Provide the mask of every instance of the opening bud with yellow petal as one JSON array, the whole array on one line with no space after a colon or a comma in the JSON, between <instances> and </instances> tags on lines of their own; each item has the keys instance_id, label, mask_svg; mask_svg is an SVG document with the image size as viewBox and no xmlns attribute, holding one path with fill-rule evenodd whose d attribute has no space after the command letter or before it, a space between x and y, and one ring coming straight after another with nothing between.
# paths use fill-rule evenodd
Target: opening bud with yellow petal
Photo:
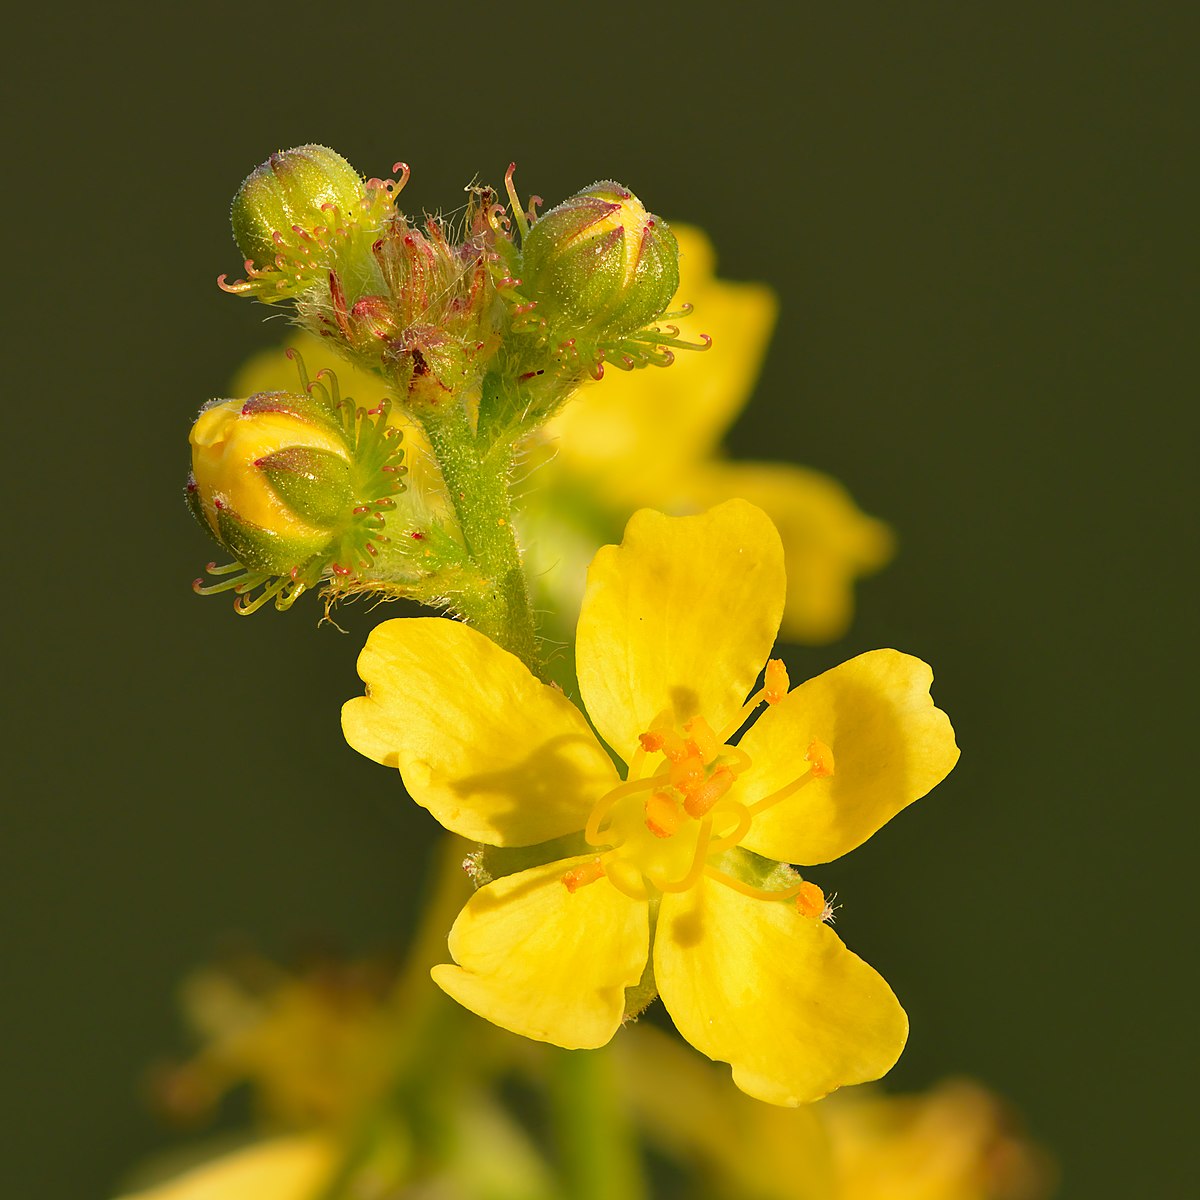
<instances>
[{"instance_id":1,"label":"opening bud with yellow petal","mask_svg":"<svg viewBox=\"0 0 1200 1200\"><path fill-rule=\"evenodd\" d=\"M613 181L601 181L565 201L537 220L524 238L522 248L523 294L536 302L538 313L558 338L580 338L594 343L617 342L634 335L660 317L669 305L679 285L677 241L664 221L648 212L633 193Z\"/></svg>"},{"instance_id":2,"label":"opening bud with yellow petal","mask_svg":"<svg viewBox=\"0 0 1200 1200\"><path fill-rule=\"evenodd\" d=\"M395 506L391 496L403 487L399 430L388 424L387 402L368 412L340 399L334 380L328 390L316 383L304 394L280 391L260 392L245 400L214 401L201 412L190 433L193 467L186 494L194 515L237 560L230 568L208 567L211 574L230 577L205 588L196 580L197 592L236 591L238 612L251 612L271 598L281 610L323 578L351 576L368 567L378 552L377 543L386 543L384 513ZM247 595L261 586L263 591L251 601Z\"/></svg>"}]
</instances>

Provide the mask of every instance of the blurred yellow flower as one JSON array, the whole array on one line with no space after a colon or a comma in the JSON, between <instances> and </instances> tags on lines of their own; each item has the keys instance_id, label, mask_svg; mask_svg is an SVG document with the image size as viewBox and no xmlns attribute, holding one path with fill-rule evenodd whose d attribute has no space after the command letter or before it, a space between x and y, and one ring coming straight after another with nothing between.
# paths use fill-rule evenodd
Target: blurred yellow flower
<instances>
[{"instance_id":1,"label":"blurred yellow flower","mask_svg":"<svg viewBox=\"0 0 1200 1200\"><path fill-rule=\"evenodd\" d=\"M967 1079L945 1081L926 1093L891 1097L871 1089L857 1089L830 1099L819 1108L829 1135L835 1174L839 1180L838 1200L1043 1200L1054 1191L1055 1172L1048 1155L1022 1135L1012 1115L989 1090Z\"/></svg>"},{"instance_id":2,"label":"blurred yellow flower","mask_svg":"<svg viewBox=\"0 0 1200 1200\"><path fill-rule=\"evenodd\" d=\"M738 1087L772 1104L795 1105L888 1071L904 1046L908 1021L886 983L833 934L821 890L783 864L826 862L852 849L944 777L959 755L949 723L928 696L932 673L923 662L887 649L865 654L791 691L781 662L769 663L763 687L744 703L774 642L784 604L784 549L765 513L736 499L700 516L677 518L642 510L631 519L622 545L602 548L590 569L577 635L578 685L593 727L629 770L623 781L583 715L558 689L540 683L519 660L464 624L436 618L387 621L373 631L358 662L368 695L346 703L342 724L350 745L378 762L399 768L410 794L448 829L488 846L524 847L559 839L531 868L498 878L472 895L450 933L452 964L435 967L434 980L460 1003L506 1029L568 1048L599 1047L612 1037L627 1012L627 995L652 964L654 985L683 1036L705 1054L731 1063ZM735 737L764 701L770 708L737 743Z\"/></svg>"},{"instance_id":3,"label":"blurred yellow flower","mask_svg":"<svg viewBox=\"0 0 1200 1200\"><path fill-rule=\"evenodd\" d=\"M676 300L694 304L695 313L678 321L682 336L698 341L702 330L714 339L708 352L678 354L669 369L608 370L598 384L587 384L537 437L522 500L520 518L541 606L579 611L581 570L600 543L616 535L633 509L648 507L679 514L702 511L727 498L743 497L767 511L782 536L789 587L780 630L784 639L813 643L833 640L845 632L852 614L854 578L882 567L892 554L892 536L884 524L863 514L842 486L824 474L792 464L730 461L721 454L720 441L753 392L777 312L775 295L764 285L717 280L713 247L702 231L673 224L680 248L681 281Z\"/></svg>"},{"instance_id":4,"label":"blurred yellow flower","mask_svg":"<svg viewBox=\"0 0 1200 1200\"><path fill-rule=\"evenodd\" d=\"M329 1138L319 1135L296 1135L266 1140L192 1168L163 1184L127 1195L123 1200L311 1200L337 1163L337 1148Z\"/></svg>"},{"instance_id":5,"label":"blurred yellow flower","mask_svg":"<svg viewBox=\"0 0 1200 1200\"><path fill-rule=\"evenodd\" d=\"M384 1088L392 1069L398 1037L393 1009L396 971L381 963L354 963L328 958L293 972L258 956L245 954L224 964L198 970L184 981L183 992L184 1015L203 1045L188 1062L156 1072L154 1092L160 1104L171 1116L187 1121L206 1116L225 1093L242 1082L251 1083L259 1116L274 1125L297 1126L343 1122Z\"/></svg>"},{"instance_id":6,"label":"blurred yellow flower","mask_svg":"<svg viewBox=\"0 0 1200 1200\"><path fill-rule=\"evenodd\" d=\"M761 1200L1045 1200L1053 1193L1056 1174L1047 1154L1023 1134L1014 1114L983 1086L966 1079L948 1080L925 1092L890 1096L872 1086L846 1089L820 1103L793 1110L758 1106L725 1087L719 1076L660 1031L642 1023L621 1044L617 1060L625 1101L648 1140L680 1163L701 1167L715 1197Z\"/></svg>"}]
</instances>

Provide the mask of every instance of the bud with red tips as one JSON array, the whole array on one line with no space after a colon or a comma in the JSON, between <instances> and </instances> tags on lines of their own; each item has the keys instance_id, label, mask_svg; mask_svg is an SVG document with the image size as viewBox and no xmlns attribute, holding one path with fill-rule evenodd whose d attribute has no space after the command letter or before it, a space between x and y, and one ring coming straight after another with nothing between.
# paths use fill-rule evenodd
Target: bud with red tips
<instances>
[{"instance_id":1,"label":"bud with red tips","mask_svg":"<svg viewBox=\"0 0 1200 1200\"><path fill-rule=\"evenodd\" d=\"M354 215L354 209L364 195L364 183L351 164L333 150L319 145L307 145L273 154L251 172L236 193L231 206L231 218L235 239L244 258L263 268L272 263L279 252L279 244L294 245L297 239L295 227L308 232Z\"/></svg>"},{"instance_id":2,"label":"bud with red tips","mask_svg":"<svg viewBox=\"0 0 1200 1200\"><path fill-rule=\"evenodd\" d=\"M246 278L234 283L219 282L226 291L252 294L264 302L273 303L301 296L315 288L327 286L331 271L344 277L355 298L375 282L375 267L370 252L371 243L391 210L394 194L404 185L376 180L364 181L350 163L327 146L307 145L275 153L251 172L238 189L231 206L232 230L245 262Z\"/></svg>"},{"instance_id":3,"label":"bud with red tips","mask_svg":"<svg viewBox=\"0 0 1200 1200\"><path fill-rule=\"evenodd\" d=\"M522 244L522 293L537 304L537 312L559 339L578 338L597 343L614 342L631 337L663 315L679 286L678 245L666 223L648 212L634 194L615 182L603 180L547 212L531 226Z\"/></svg>"}]
</instances>

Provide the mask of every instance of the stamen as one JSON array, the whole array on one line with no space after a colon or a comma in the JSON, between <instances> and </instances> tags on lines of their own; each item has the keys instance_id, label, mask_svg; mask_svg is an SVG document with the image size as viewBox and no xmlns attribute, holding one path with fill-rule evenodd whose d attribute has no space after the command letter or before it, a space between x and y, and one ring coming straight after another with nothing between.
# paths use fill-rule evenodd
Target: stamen
<instances>
[{"instance_id":1,"label":"stamen","mask_svg":"<svg viewBox=\"0 0 1200 1200\"><path fill-rule=\"evenodd\" d=\"M806 761L811 763L811 775L815 778L825 778L832 777L835 772L835 764L832 750L827 744L817 739L813 739L809 746L805 756Z\"/></svg>"},{"instance_id":2,"label":"stamen","mask_svg":"<svg viewBox=\"0 0 1200 1200\"><path fill-rule=\"evenodd\" d=\"M667 791L656 791L645 801L645 824L654 836L665 839L674 835L683 823L684 814L678 802Z\"/></svg>"},{"instance_id":3,"label":"stamen","mask_svg":"<svg viewBox=\"0 0 1200 1200\"><path fill-rule=\"evenodd\" d=\"M590 814L585 830L585 839L590 845L597 846L611 844L609 840L602 837L600 827L602 821L620 800L639 791L652 790L663 782L663 772L645 779L629 781L614 788L598 801Z\"/></svg>"},{"instance_id":4,"label":"stamen","mask_svg":"<svg viewBox=\"0 0 1200 1200\"><path fill-rule=\"evenodd\" d=\"M794 794L816 777L811 770L748 807L748 811L752 817L757 815Z\"/></svg>"},{"instance_id":5,"label":"stamen","mask_svg":"<svg viewBox=\"0 0 1200 1200\"><path fill-rule=\"evenodd\" d=\"M694 818L698 819L706 815L716 802L727 793L734 781L734 773L727 767L722 766L704 781L687 793L684 804L687 813Z\"/></svg>"},{"instance_id":6,"label":"stamen","mask_svg":"<svg viewBox=\"0 0 1200 1200\"><path fill-rule=\"evenodd\" d=\"M727 743L745 723L761 703L775 704L786 695L789 684L788 674L782 660L772 659L766 665L764 676L764 686L751 696L739 712L720 734L720 742Z\"/></svg>"},{"instance_id":7,"label":"stamen","mask_svg":"<svg viewBox=\"0 0 1200 1200\"><path fill-rule=\"evenodd\" d=\"M649 753L657 753L661 751L670 761L677 762L687 757L689 750L683 738L672 729L667 728L648 731L638 736L643 749Z\"/></svg>"},{"instance_id":8,"label":"stamen","mask_svg":"<svg viewBox=\"0 0 1200 1200\"><path fill-rule=\"evenodd\" d=\"M717 802L712 811L714 822L720 817L728 813L736 816L736 823L730 832L721 835L710 844L710 853L721 851L740 844L741 840L750 829L752 818L745 806L733 800L723 799Z\"/></svg>"},{"instance_id":9,"label":"stamen","mask_svg":"<svg viewBox=\"0 0 1200 1200\"><path fill-rule=\"evenodd\" d=\"M562 877L562 883L572 895L580 888L594 882L603 877L605 873L603 865L600 858L566 872Z\"/></svg>"},{"instance_id":10,"label":"stamen","mask_svg":"<svg viewBox=\"0 0 1200 1200\"><path fill-rule=\"evenodd\" d=\"M777 703L787 694L789 687L789 678L787 670L782 660L772 659L767 662L764 680L763 697L768 705L773 705Z\"/></svg>"},{"instance_id":11,"label":"stamen","mask_svg":"<svg viewBox=\"0 0 1200 1200\"><path fill-rule=\"evenodd\" d=\"M827 908L826 900L822 888L809 881L803 881L800 886L796 898L796 906L801 915L811 918L824 920Z\"/></svg>"},{"instance_id":12,"label":"stamen","mask_svg":"<svg viewBox=\"0 0 1200 1200\"><path fill-rule=\"evenodd\" d=\"M771 890L754 887L712 866L707 866L703 869L705 875L751 898L765 900L786 900L796 895L804 885L804 881L800 880L794 885L783 889Z\"/></svg>"}]
</instances>

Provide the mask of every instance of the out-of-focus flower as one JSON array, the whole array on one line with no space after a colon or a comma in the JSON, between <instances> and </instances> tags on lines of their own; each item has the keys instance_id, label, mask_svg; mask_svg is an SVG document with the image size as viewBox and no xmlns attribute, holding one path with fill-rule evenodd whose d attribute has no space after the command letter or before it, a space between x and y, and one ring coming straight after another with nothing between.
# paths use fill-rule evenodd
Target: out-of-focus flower
<instances>
[{"instance_id":1,"label":"out-of-focus flower","mask_svg":"<svg viewBox=\"0 0 1200 1200\"><path fill-rule=\"evenodd\" d=\"M819 1108L829 1135L839 1200L1045 1200L1054 1190L1055 1171L1048 1155L1023 1135L1013 1113L985 1088L967 1079L947 1080L926 1093L890 1096L866 1087L832 1097Z\"/></svg>"},{"instance_id":2,"label":"out-of-focus flower","mask_svg":"<svg viewBox=\"0 0 1200 1200\"><path fill-rule=\"evenodd\" d=\"M762 1107L726 1087L719 1075L657 1029L642 1023L618 1046L617 1065L626 1100L647 1140L684 1166L701 1167L713 1196L738 1200L1046 1200L1053 1193L1055 1173L1047 1155L1023 1134L1014 1114L983 1086L967 1079L949 1080L923 1093L889 1095L873 1087L852 1088L798 1110Z\"/></svg>"},{"instance_id":3,"label":"out-of-focus flower","mask_svg":"<svg viewBox=\"0 0 1200 1200\"><path fill-rule=\"evenodd\" d=\"M453 832L494 847L540 847L528 864L481 887L464 907L450 935L451 964L434 968L434 980L463 1005L514 1032L569 1048L597 1047L609 1041L631 1008L642 1008L657 989L684 1038L711 1057L731 1062L737 1086L762 1100L792 1106L887 1072L903 1048L908 1021L883 978L845 948L829 926L823 893L785 864L827 862L852 849L944 777L959 756L949 722L929 697L932 672L917 659L887 649L865 654L791 691L781 662L768 663L763 687L744 703L773 644L784 603L783 549L764 512L736 499L696 517L674 518L646 510L632 517L622 546L603 547L592 564L577 635L579 690L596 731L629 770L623 781L581 712L560 691L539 682L519 660L465 625L442 619L391 620L373 630L358 664L368 692L343 708L345 737L360 752L400 771L411 796ZM733 740L762 702L770 708L735 745Z\"/></svg>"},{"instance_id":4,"label":"out-of-focus flower","mask_svg":"<svg viewBox=\"0 0 1200 1200\"><path fill-rule=\"evenodd\" d=\"M260 1142L193 1167L161 1184L129 1194L124 1200L311 1200L336 1165L337 1149L332 1139L322 1135L312 1134L281 1137Z\"/></svg>"},{"instance_id":5,"label":"out-of-focus flower","mask_svg":"<svg viewBox=\"0 0 1200 1200\"><path fill-rule=\"evenodd\" d=\"M713 337L708 353L679 355L668 370L608 371L600 383L586 385L539 434L531 458L520 518L540 602L547 609L578 612L582 570L598 545L615 537L634 508L651 507L673 513L697 512L737 495L766 510L782 535L789 585L780 634L787 640L822 643L842 635L851 620L854 578L880 568L891 555L891 535L885 524L864 515L841 485L821 473L791 464L730 461L719 451L722 438L753 392L776 313L775 295L765 286L716 280L712 245L697 229L674 225L681 252L678 300L693 304L696 313L678 320L681 335L695 340L703 330Z\"/></svg>"},{"instance_id":6,"label":"out-of-focus flower","mask_svg":"<svg viewBox=\"0 0 1200 1200\"><path fill-rule=\"evenodd\" d=\"M184 982L183 999L185 1015L202 1045L194 1057L179 1066L160 1070L155 1077L155 1093L161 1105L172 1115L187 1120L205 1116L226 1091L242 1083L251 1085L261 1118L273 1125L331 1124L344 1120L381 1090L394 1066L395 1016L389 1001L396 973L381 962L351 963L329 958L295 972L248 953L220 966L199 970Z\"/></svg>"}]
</instances>

